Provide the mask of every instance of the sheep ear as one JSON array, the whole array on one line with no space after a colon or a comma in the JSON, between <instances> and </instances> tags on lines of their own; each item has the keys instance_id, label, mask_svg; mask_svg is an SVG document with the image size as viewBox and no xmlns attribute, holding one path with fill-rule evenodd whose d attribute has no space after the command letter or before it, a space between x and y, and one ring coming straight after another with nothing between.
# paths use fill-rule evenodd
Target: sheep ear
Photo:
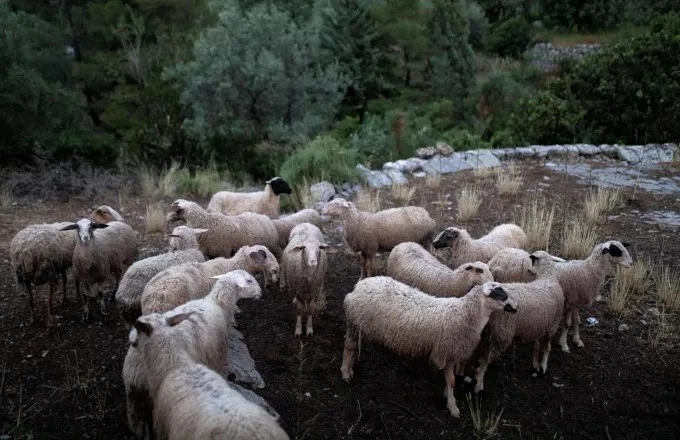
<instances>
[{"instance_id":1,"label":"sheep ear","mask_svg":"<svg viewBox=\"0 0 680 440\"><path fill-rule=\"evenodd\" d=\"M192 311L191 312L183 313L178 314L170 317L166 317L166 322L169 326L173 327L179 324L188 318L196 312Z\"/></svg>"},{"instance_id":2,"label":"sheep ear","mask_svg":"<svg viewBox=\"0 0 680 440\"><path fill-rule=\"evenodd\" d=\"M137 347L139 340L139 334L138 330L134 327L130 331L128 339L129 345L134 346L132 347Z\"/></svg>"},{"instance_id":3,"label":"sheep ear","mask_svg":"<svg viewBox=\"0 0 680 440\"><path fill-rule=\"evenodd\" d=\"M304 245L299 245L290 249L290 250L287 252L292 254L297 253L303 250L304 249Z\"/></svg>"},{"instance_id":4,"label":"sheep ear","mask_svg":"<svg viewBox=\"0 0 680 440\"><path fill-rule=\"evenodd\" d=\"M540 258L532 254L528 257L532 260L532 266L534 266L537 260L538 261Z\"/></svg>"},{"instance_id":5,"label":"sheep ear","mask_svg":"<svg viewBox=\"0 0 680 440\"><path fill-rule=\"evenodd\" d=\"M193 228L192 230L195 235L198 235L206 232L210 230L208 229Z\"/></svg>"},{"instance_id":6,"label":"sheep ear","mask_svg":"<svg viewBox=\"0 0 680 440\"><path fill-rule=\"evenodd\" d=\"M74 223L74 224L69 225L59 230L62 231L73 230L78 229L78 225Z\"/></svg>"},{"instance_id":7,"label":"sheep ear","mask_svg":"<svg viewBox=\"0 0 680 440\"><path fill-rule=\"evenodd\" d=\"M172 203L169 209L169 212L176 212L180 211L180 202L178 201L176 201Z\"/></svg>"},{"instance_id":8,"label":"sheep ear","mask_svg":"<svg viewBox=\"0 0 680 440\"><path fill-rule=\"evenodd\" d=\"M621 242L622 245L627 248L631 246L631 243L627 242Z\"/></svg>"},{"instance_id":9,"label":"sheep ear","mask_svg":"<svg viewBox=\"0 0 680 440\"><path fill-rule=\"evenodd\" d=\"M604 247L601 252L603 254L609 254L610 252L609 248L605 247Z\"/></svg>"},{"instance_id":10,"label":"sheep ear","mask_svg":"<svg viewBox=\"0 0 680 440\"><path fill-rule=\"evenodd\" d=\"M508 297L507 293L502 287L498 286L493 289L489 294L490 298L495 300L504 301L508 299Z\"/></svg>"},{"instance_id":11,"label":"sheep ear","mask_svg":"<svg viewBox=\"0 0 680 440\"><path fill-rule=\"evenodd\" d=\"M479 268L475 268L475 271L480 274L482 274L484 272L483 269Z\"/></svg>"},{"instance_id":12,"label":"sheep ear","mask_svg":"<svg viewBox=\"0 0 680 440\"><path fill-rule=\"evenodd\" d=\"M349 202L345 200L344 202L343 200L342 206L346 208L349 208L350 207L350 203Z\"/></svg>"},{"instance_id":13,"label":"sheep ear","mask_svg":"<svg viewBox=\"0 0 680 440\"><path fill-rule=\"evenodd\" d=\"M263 263L266 259L266 253L262 252L261 254L259 249L258 251L253 251L249 253L249 255L250 259L254 261L256 263Z\"/></svg>"},{"instance_id":14,"label":"sheep ear","mask_svg":"<svg viewBox=\"0 0 680 440\"><path fill-rule=\"evenodd\" d=\"M241 288L245 288L248 287L248 281L246 277L240 276L239 276L236 281L236 285Z\"/></svg>"},{"instance_id":15,"label":"sheep ear","mask_svg":"<svg viewBox=\"0 0 680 440\"><path fill-rule=\"evenodd\" d=\"M614 257L620 257L623 255L622 251L617 245L612 243L609 247L609 253Z\"/></svg>"},{"instance_id":16,"label":"sheep ear","mask_svg":"<svg viewBox=\"0 0 680 440\"><path fill-rule=\"evenodd\" d=\"M471 265L469 265L464 268L466 269L464 270L469 271L473 269L473 266Z\"/></svg>"},{"instance_id":17,"label":"sheep ear","mask_svg":"<svg viewBox=\"0 0 680 440\"><path fill-rule=\"evenodd\" d=\"M148 336L150 336L153 330L153 326L149 322L145 322L144 317L141 317L135 322L134 327L138 333L137 337L137 341L139 337L139 334L143 333Z\"/></svg>"},{"instance_id":18,"label":"sheep ear","mask_svg":"<svg viewBox=\"0 0 680 440\"><path fill-rule=\"evenodd\" d=\"M325 243L321 243L319 247L325 251L327 253L335 253L338 251L335 248Z\"/></svg>"},{"instance_id":19,"label":"sheep ear","mask_svg":"<svg viewBox=\"0 0 680 440\"><path fill-rule=\"evenodd\" d=\"M107 224L95 222L92 222L91 224L91 228L96 229L106 228L110 226Z\"/></svg>"}]
</instances>

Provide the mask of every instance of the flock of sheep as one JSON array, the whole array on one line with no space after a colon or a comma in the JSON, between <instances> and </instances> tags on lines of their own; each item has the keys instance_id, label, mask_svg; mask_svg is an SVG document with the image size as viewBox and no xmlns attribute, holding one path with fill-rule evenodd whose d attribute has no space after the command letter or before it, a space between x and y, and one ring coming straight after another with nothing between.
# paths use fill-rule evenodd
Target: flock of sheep
<instances>
[{"instance_id":1,"label":"flock of sheep","mask_svg":"<svg viewBox=\"0 0 680 440\"><path fill-rule=\"evenodd\" d=\"M66 295L66 273L73 266L76 292L82 303L84 320L90 319L90 302L98 299L102 315L108 313L103 283L115 279L115 302L130 331L128 351L123 368L129 427L138 438L170 438L289 439L274 417L261 407L247 400L223 378L227 363L227 336L232 330L239 299L260 297L262 290L253 276L262 272L265 286L276 283L292 297L296 312L295 336L301 336L304 316L307 336L313 335L313 317L323 303L324 278L329 264L328 254L337 251L325 242L319 211L308 209L279 219L279 195L292 193L289 184L278 177L268 180L264 191L249 193L217 192L205 210L194 202L178 199L169 207L167 222L184 221L187 225L175 227L170 235L170 252L136 261L137 234L112 207L101 206L79 222L30 225L15 235L10 246L11 263L17 282L26 290L32 321L35 317L32 286L48 284L47 326L56 325L52 309L52 296L61 278L63 301ZM543 251L525 252L527 236L517 224L501 224L479 239L473 239L466 230L450 227L436 235L436 224L425 209L411 206L370 213L360 211L353 203L340 198L327 202L320 214L341 220L345 244L362 259L361 279L344 299L346 331L341 373L346 381L352 380L354 363L362 339L376 341L398 353L429 358L445 374L447 406L453 417L461 416L453 393L456 375L464 372L467 360L477 354L475 393L483 389L486 368L516 340L535 342L532 363L536 374L545 374L553 336L563 320L560 349L568 353L567 331L573 325L573 342L580 347L584 345L579 336L579 308L590 304L616 265L633 265L625 244L615 240L596 245L588 259L564 261ZM384 276L372 276L372 262L377 252L390 251ZM451 248L451 265L444 264L429 252L429 248Z\"/></svg>"}]
</instances>

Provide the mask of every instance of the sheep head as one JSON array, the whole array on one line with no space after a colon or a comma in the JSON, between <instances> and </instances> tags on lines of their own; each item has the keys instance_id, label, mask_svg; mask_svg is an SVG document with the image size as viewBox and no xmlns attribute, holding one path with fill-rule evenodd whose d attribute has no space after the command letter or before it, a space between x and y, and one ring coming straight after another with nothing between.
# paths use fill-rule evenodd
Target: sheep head
<instances>
[{"instance_id":1,"label":"sheep head","mask_svg":"<svg viewBox=\"0 0 680 440\"><path fill-rule=\"evenodd\" d=\"M320 214L336 217L341 217L351 209L353 205L351 202L349 202L342 198L338 198L332 200L325 205L322 210Z\"/></svg>"},{"instance_id":2,"label":"sheep head","mask_svg":"<svg viewBox=\"0 0 680 440\"><path fill-rule=\"evenodd\" d=\"M319 243L315 240L311 240L291 248L287 253L295 254L303 251L303 261L307 267L317 267L320 259L322 250L328 253L334 253L338 250L325 243Z\"/></svg>"},{"instance_id":3,"label":"sheep head","mask_svg":"<svg viewBox=\"0 0 680 440\"><path fill-rule=\"evenodd\" d=\"M292 192L291 185L290 187L289 183L280 177L277 176L265 182L269 185L272 191L275 195L286 194L291 194Z\"/></svg>"},{"instance_id":4,"label":"sheep head","mask_svg":"<svg viewBox=\"0 0 680 440\"><path fill-rule=\"evenodd\" d=\"M100 229L108 227L108 224L94 222L86 218L84 218L75 223L67 226L61 229L61 231L73 230L77 230L79 239L82 243L87 244L90 240L94 238L94 232L96 229Z\"/></svg>"},{"instance_id":5,"label":"sheep head","mask_svg":"<svg viewBox=\"0 0 680 440\"><path fill-rule=\"evenodd\" d=\"M624 244L615 240L604 243L601 252L604 256L605 255L609 254L611 263L620 265L626 268L629 268L633 266L633 262L631 257L629 253Z\"/></svg>"},{"instance_id":6,"label":"sheep head","mask_svg":"<svg viewBox=\"0 0 680 440\"><path fill-rule=\"evenodd\" d=\"M99 223L104 223L106 224L112 221L123 221L122 216L116 211L108 205L102 205L93 211L90 216L90 220Z\"/></svg>"},{"instance_id":7,"label":"sheep head","mask_svg":"<svg viewBox=\"0 0 680 440\"><path fill-rule=\"evenodd\" d=\"M544 251L537 251L530 255L529 256L531 262L531 266L526 270L531 276L536 277L548 272L554 267L556 263L563 262L566 260L554 256Z\"/></svg>"},{"instance_id":8,"label":"sheep head","mask_svg":"<svg viewBox=\"0 0 680 440\"><path fill-rule=\"evenodd\" d=\"M224 274L211 277L217 280L215 286L216 287L227 287L227 290L218 289L218 292L222 291L230 291L232 288L236 290L238 299L247 298L260 299L262 292L260 286L251 274L244 270L235 270ZM218 293L218 300L221 299L220 293Z\"/></svg>"},{"instance_id":9,"label":"sheep head","mask_svg":"<svg viewBox=\"0 0 680 440\"><path fill-rule=\"evenodd\" d=\"M481 287L482 306L492 311L497 310L503 310L512 313L516 313L518 304L517 300L508 295L507 291L499 282L486 282Z\"/></svg>"},{"instance_id":10,"label":"sheep head","mask_svg":"<svg viewBox=\"0 0 680 440\"><path fill-rule=\"evenodd\" d=\"M462 231L453 227L448 227L443 231L434 239L432 244L435 249L439 249L447 247L451 247L460 236Z\"/></svg>"},{"instance_id":11,"label":"sheep head","mask_svg":"<svg viewBox=\"0 0 680 440\"><path fill-rule=\"evenodd\" d=\"M266 269L274 284L278 281L280 267L277 260L267 247L260 245L252 246L247 248L247 256L251 270L251 272L258 272Z\"/></svg>"},{"instance_id":12,"label":"sheep head","mask_svg":"<svg viewBox=\"0 0 680 440\"><path fill-rule=\"evenodd\" d=\"M178 220L186 220L186 210L192 202L182 199L178 199L172 203L166 216L166 221L170 222Z\"/></svg>"},{"instance_id":13,"label":"sheep head","mask_svg":"<svg viewBox=\"0 0 680 440\"><path fill-rule=\"evenodd\" d=\"M493 277L487 264L482 262L476 261L478 262L468 263L463 265L462 267L465 272L468 279L472 285L481 285L485 283L494 281Z\"/></svg>"}]
</instances>

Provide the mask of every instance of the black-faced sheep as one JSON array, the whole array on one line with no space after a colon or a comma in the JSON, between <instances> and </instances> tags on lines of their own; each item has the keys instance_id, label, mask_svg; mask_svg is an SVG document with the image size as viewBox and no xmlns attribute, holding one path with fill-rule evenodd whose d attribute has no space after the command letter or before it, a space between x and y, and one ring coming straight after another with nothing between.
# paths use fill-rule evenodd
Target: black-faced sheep
<instances>
[{"instance_id":1,"label":"black-faced sheep","mask_svg":"<svg viewBox=\"0 0 680 440\"><path fill-rule=\"evenodd\" d=\"M292 190L289 184L283 179L279 177L275 177L266 182L264 191L243 193L222 191L215 193L208 204L207 211L217 213L221 213L227 215L236 215L248 212L262 214L267 216L272 219L279 217L280 194L291 194Z\"/></svg>"}]
</instances>

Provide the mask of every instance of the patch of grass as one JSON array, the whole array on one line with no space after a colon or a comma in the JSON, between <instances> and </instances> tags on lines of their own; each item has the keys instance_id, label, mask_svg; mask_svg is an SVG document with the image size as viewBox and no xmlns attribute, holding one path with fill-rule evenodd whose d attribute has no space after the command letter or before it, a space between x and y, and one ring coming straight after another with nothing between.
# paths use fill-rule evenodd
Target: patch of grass
<instances>
[{"instance_id":1,"label":"patch of grass","mask_svg":"<svg viewBox=\"0 0 680 440\"><path fill-rule=\"evenodd\" d=\"M585 259L592 251L598 238L598 231L595 227L579 219L565 222L563 227L561 257L568 259Z\"/></svg>"},{"instance_id":2,"label":"patch of grass","mask_svg":"<svg viewBox=\"0 0 680 440\"><path fill-rule=\"evenodd\" d=\"M469 220L477 214L478 210L482 203L482 194L476 187L464 186L461 190L457 197L458 207L458 221L464 222Z\"/></svg>"},{"instance_id":3,"label":"patch of grass","mask_svg":"<svg viewBox=\"0 0 680 440\"><path fill-rule=\"evenodd\" d=\"M291 197L284 197L280 199L280 205L282 211L290 206L297 211L307 208L314 208L314 200L311 193L309 180L307 178L303 178L299 183L292 188Z\"/></svg>"},{"instance_id":4,"label":"patch of grass","mask_svg":"<svg viewBox=\"0 0 680 440\"><path fill-rule=\"evenodd\" d=\"M500 167L496 169L496 185L500 194L503 195L516 195L523 184L523 177L517 168L514 162L511 161L506 167Z\"/></svg>"},{"instance_id":5,"label":"patch of grass","mask_svg":"<svg viewBox=\"0 0 680 440\"><path fill-rule=\"evenodd\" d=\"M607 301L611 310L616 313L622 313L625 309L628 302L635 292L634 278L625 272L632 271L632 269L618 267L615 272L614 279L612 283L610 292Z\"/></svg>"},{"instance_id":6,"label":"patch of grass","mask_svg":"<svg viewBox=\"0 0 680 440\"><path fill-rule=\"evenodd\" d=\"M164 233L166 230L166 215L165 211L160 203L154 203L146 207L145 223L146 231L150 233L159 232Z\"/></svg>"},{"instance_id":7,"label":"patch of grass","mask_svg":"<svg viewBox=\"0 0 680 440\"><path fill-rule=\"evenodd\" d=\"M13 188L11 184L5 181L0 187L0 206L7 207L11 206L14 201L13 192Z\"/></svg>"},{"instance_id":8,"label":"patch of grass","mask_svg":"<svg viewBox=\"0 0 680 440\"><path fill-rule=\"evenodd\" d=\"M496 172L496 167L491 167L485 166L483 167L479 167L474 170L474 173L475 177L480 178L488 178L493 176Z\"/></svg>"},{"instance_id":9,"label":"patch of grass","mask_svg":"<svg viewBox=\"0 0 680 440\"><path fill-rule=\"evenodd\" d=\"M373 213L380 211L381 203L380 194L380 190L373 191L366 189L364 189L357 194L356 205L359 210L368 212Z\"/></svg>"},{"instance_id":10,"label":"patch of grass","mask_svg":"<svg viewBox=\"0 0 680 440\"><path fill-rule=\"evenodd\" d=\"M137 180L141 190L142 195L146 197L151 197L156 196L159 192L159 187L160 175L156 170L144 164L141 164L137 167L136 172Z\"/></svg>"},{"instance_id":11,"label":"patch of grass","mask_svg":"<svg viewBox=\"0 0 680 440\"><path fill-rule=\"evenodd\" d=\"M472 428L475 438L479 440L488 440L499 437L498 427L500 422L503 411L503 408L497 415L495 411L489 413L483 410L479 399L468 396L468 402L470 410L470 416L472 423Z\"/></svg>"},{"instance_id":12,"label":"patch of grass","mask_svg":"<svg viewBox=\"0 0 680 440\"><path fill-rule=\"evenodd\" d=\"M543 199L540 200L536 197L528 204L523 205L520 217L520 225L527 235L527 247L531 250L549 250L550 237L555 213L555 204L553 203L550 207L546 206L546 201Z\"/></svg>"},{"instance_id":13,"label":"patch of grass","mask_svg":"<svg viewBox=\"0 0 680 440\"><path fill-rule=\"evenodd\" d=\"M605 215L620 206L622 198L622 194L620 189L617 189L598 187L597 190L590 190L586 198L584 205L584 210L585 218L591 223L599 223L603 221Z\"/></svg>"},{"instance_id":14,"label":"patch of grass","mask_svg":"<svg viewBox=\"0 0 680 440\"><path fill-rule=\"evenodd\" d=\"M680 310L680 274L676 271L670 269L669 267L659 266L656 270L654 276L657 288L659 299L664 306L672 310Z\"/></svg>"},{"instance_id":15,"label":"patch of grass","mask_svg":"<svg viewBox=\"0 0 680 440\"><path fill-rule=\"evenodd\" d=\"M400 202L405 206L408 205L411 200L417 189L417 186L413 185L411 186L407 185L393 184L392 187L392 195L394 199Z\"/></svg>"},{"instance_id":16,"label":"patch of grass","mask_svg":"<svg viewBox=\"0 0 680 440\"><path fill-rule=\"evenodd\" d=\"M668 322L665 308L662 307L657 322L650 322L649 328L648 341L651 347L655 349L659 347L663 342L671 340L676 333L675 326Z\"/></svg>"},{"instance_id":17,"label":"patch of grass","mask_svg":"<svg viewBox=\"0 0 680 440\"><path fill-rule=\"evenodd\" d=\"M441 184L442 179L441 174L436 174L432 175L428 175L425 179L425 183L426 187L432 189L439 188Z\"/></svg>"},{"instance_id":18,"label":"patch of grass","mask_svg":"<svg viewBox=\"0 0 680 440\"><path fill-rule=\"evenodd\" d=\"M546 29L538 31L534 39L536 41L543 41L552 43L555 46L572 46L578 44L606 44L611 43L620 38L638 35L645 32L648 28L637 26L625 26L618 29L593 33L568 33Z\"/></svg>"}]
</instances>

